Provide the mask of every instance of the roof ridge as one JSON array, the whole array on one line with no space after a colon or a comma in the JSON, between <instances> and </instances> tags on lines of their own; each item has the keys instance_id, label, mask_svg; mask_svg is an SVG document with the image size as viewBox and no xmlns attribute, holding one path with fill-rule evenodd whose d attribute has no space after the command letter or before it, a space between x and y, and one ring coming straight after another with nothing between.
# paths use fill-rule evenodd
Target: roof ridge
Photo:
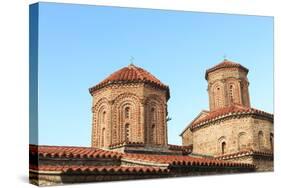
<instances>
[{"instance_id":1,"label":"roof ridge","mask_svg":"<svg viewBox=\"0 0 281 188\"><path fill-rule=\"evenodd\" d=\"M161 81L148 71L140 67L138 67L140 70L147 74L151 77L157 81L161 83ZM163 85L165 85L164 83Z\"/></svg>"},{"instance_id":2,"label":"roof ridge","mask_svg":"<svg viewBox=\"0 0 281 188\"><path fill-rule=\"evenodd\" d=\"M192 123L191 128L194 128L202 126L202 124L204 124L207 122L215 120L219 118L223 118L226 116L230 115L230 116L234 115L238 113L249 113L262 115L271 118L273 118L273 114L260 110L245 106L235 104L233 105L222 108L220 108L210 112L210 113L198 121Z\"/></svg>"},{"instance_id":3,"label":"roof ridge","mask_svg":"<svg viewBox=\"0 0 281 188\"><path fill-rule=\"evenodd\" d=\"M135 70L137 75L142 79L140 80L144 80L144 76L140 73L139 69L140 69L142 68L135 66L137 65L131 64L129 64L133 67L131 68Z\"/></svg>"}]
</instances>

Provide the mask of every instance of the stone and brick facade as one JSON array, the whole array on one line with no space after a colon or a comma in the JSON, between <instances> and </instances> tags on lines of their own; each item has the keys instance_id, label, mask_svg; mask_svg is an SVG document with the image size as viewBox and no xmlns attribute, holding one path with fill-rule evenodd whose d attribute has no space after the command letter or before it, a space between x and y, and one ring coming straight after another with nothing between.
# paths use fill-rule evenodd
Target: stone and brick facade
<instances>
[{"instance_id":1,"label":"stone and brick facade","mask_svg":"<svg viewBox=\"0 0 281 188\"><path fill-rule=\"evenodd\" d=\"M250 103L249 91L248 87L249 83L247 77L248 69L237 63L225 60L223 62L206 71L205 77L208 82L209 103L210 111L202 111L184 130L181 134L183 145L193 145L193 155L200 156L219 157L227 155L233 156L237 153L248 153L247 158L243 155L235 155L237 157L228 157L227 160L251 163L256 165L258 171L273 170L273 137L274 133L273 126L273 115L263 111L251 108Z\"/></svg>"},{"instance_id":2,"label":"stone and brick facade","mask_svg":"<svg viewBox=\"0 0 281 188\"><path fill-rule=\"evenodd\" d=\"M167 113L167 102L169 98L169 87L160 82L160 81L151 74L145 70L132 64L115 72L100 83L90 89L90 92L93 97L92 111L93 115L92 128L92 147L123 150L125 146L134 145L136 150L144 149L149 150L157 149L167 150L167 123L166 119Z\"/></svg>"},{"instance_id":3,"label":"stone and brick facade","mask_svg":"<svg viewBox=\"0 0 281 188\"><path fill-rule=\"evenodd\" d=\"M210 111L204 110L192 121L181 134L183 145L174 145L168 144L167 133L167 102L170 97L169 87L145 70L132 64L115 72L89 90L93 98L92 105L92 128L91 147L30 145L29 152L30 161L29 174L31 183L38 185L47 185L90 182L173 177L262 171L269 171L273 169L273 115L250 107L250 102L247 77L248 69L236 63L225 61L206 71L210 103Z\"/></svg>"},{"instance_id":4,"label":"stone and brick facade","mask_svg":"<svg viewBox=\"0 0 281 188\"><path fill-rule=\"evenodd\" d=\"M211 111L221 108L233 105L234 104L240 104L247 107L250 107L250 101L248 88L249 84L247 77L248 69L237 63L232 62L225 59L223 62L211 68L206 71L205 77L208 82L209 105Z\"/></svg>"}]
</instances>

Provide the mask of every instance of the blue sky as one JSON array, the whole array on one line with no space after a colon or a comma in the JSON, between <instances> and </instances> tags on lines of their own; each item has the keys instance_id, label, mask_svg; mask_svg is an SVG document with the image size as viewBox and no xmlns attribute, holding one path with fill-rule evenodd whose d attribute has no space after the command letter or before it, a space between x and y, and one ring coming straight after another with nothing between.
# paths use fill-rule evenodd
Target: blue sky
<instances>
[{"instance_id":1,"label":"blue sky","mask_svg":"<svg viewBox=\"0 0 281 188\"><path fill-rule=\"evenodd\" d=\"M111 73L129 64L131 55L135 58L134 63L150 72L164 83L170 86L171 97L168 103L169 116L173 119L168 123L168 139L170 144L181 144L180 133L191 120L203 109L208 109L207 83L204 77L205 70L222 61L225 54L229 60L240 63L250 70L248 76L250 83L250 97L252 106L273 113L273 17L249 16L192 12L110 7L48 3L39 3L39 75L38 79L39 101L39 144L58 145L67 145L90 146L91 130L91 98L88 89L102 80ZM36 141L31 139L31 143Z\"/></svg>"}]
</instances>

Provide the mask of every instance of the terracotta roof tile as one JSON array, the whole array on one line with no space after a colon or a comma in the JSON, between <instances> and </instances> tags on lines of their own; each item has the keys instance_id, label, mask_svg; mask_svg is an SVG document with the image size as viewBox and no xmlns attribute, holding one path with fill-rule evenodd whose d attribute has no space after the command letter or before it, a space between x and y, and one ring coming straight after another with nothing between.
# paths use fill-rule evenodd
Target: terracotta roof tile
<instances>
[{"instance_id":1,"label":"terracotta roof tile","mask_svg":"<svg viewBox=\"0 0 281 188\"><path fill-rule=\"evenodd\" d=\"M246 150L245 150L229 154L219 155L214 158L217 159L222 160L229 159L243 156L254 155L265 156L269 157L273 157L273 153L270 151L265 152L257 151L250 149Z\"/></svg>"},{"instance_id":2,"label":"terracotta roof tile","mask_svg":"<svg viewBox=\"0 0 281 188\"><path fill-rule=\"evenodd\" d=\"M120 83L137 82L151 84L159 87L166 90L170 90L168 86L164 84L154 76L152 74L145 70L132 64L119 70L113 73L105 79L90 89L90 93L91 93L96 90L110 84L116 83Z\"/></svg>"},{"instance_id":3,"label":"terracotta roof tile","mask_svg":"<svg viewBox=\"0 0 281 188\"><path fill-rule=\"evenodd\" d=\"M208 76L209 73L219 69L226 68L238 68L242 69L248 73L249 70L245 67L238 63L233 62L225 59L224 61L216 65L211 68L206 70L205 77L207 80Z\"/></svg>"},{"instance_id":4,"label":"terracotta roof tile","mask_svg":"<svg viewBox=\"0 0 281 188\"><path fill-rule=\"evenodd\" d=\"M84 158L114 158L120 160L130 160L133 164L134 162L139 163L151 163L151 166L146 168L141 167L142 171L150 171L155 169L154 165L160 164L164 164L170 166L210 166L235 167L252 168L255 166L242 163L228 162L220 160L211 159L203 158L198 158L189 156L175 155L167 155L145 154L140 154L126 153L124 154L113 151L108 151L100 149L83 147L63 146L40 146L30 145L30 153L33 155L40 155L44 157L53 157ZM31 163L31 168L38 168L44 170L48 169L49 170L53 169L56 170L66 168L76 171L77 169L84 170L86 169L91 171L96 170L103 168L105 171L110 170L114 170L118 167L115 166L89 166L85 165L81 166L62 166L58 165L54 166L42 166L39 162L39 167L34 166L33 167ZM139 169L135 167L131 169L120 166L121 171L125 169L130 170L135 169Z\"/></svg>"},{"instance_id":5,"label":"terracotta roof tile","mask_svg":"<svg viewBox=\"0 0 281 188\"><path fill-rule=\"evenodd\" d=\"M268 113L261 110L256 109L235 104L234 105L227 107L222 108L212 111L211 111L204 117L192 123L191 128L193 129L198 127L201 126L201 125L214 120L228 116L234 115L245 114L251 114L262 115L271 118L273 118L273 114Z\"/></svg>"},{"instance_id":6,"label":"terracotta roof tile","mask_svg":"<svg viewBox=\"0 0 281 188\"><path fill-rule=\"evenodd\" d=\"M126 159L133 160L141 162L147 162L164 164L182 166L212 166L233 167L239 167L252 168L255 166L248 164L244 163L230 162L220 160L203 158L199 158L187 156L171 155L158 155L138 154L124 154L123 158L121 159Z\"/></svg>"},{"instance_id":7,"label":"terracotta roof tile","mask_svg":"<svg viewBox=\"0 0 281 188\"><path fill-rule=\"evenodd\" d=\"M122 153L121 153L94 148L89 147L85 147L65 146L48 146L42 145L38 146L34 145L30 145L30 153L34 155L37 155L45 157L58 157L77 158L113 158L120 159L122 155Z\"/></svg>"},{"instance_id":8,"label":"terracotta roof tile","mask_svg":"<svg viewBox=\"0 0 281 188\"><path fill-rule=\"evenodd\" d=\"M101 173L108 173L110 172L115 173L113 172L126 173L164 173L168 172L168 169L165 169L157 167L153 167L137 166L134 167L132 166L87 166L76 165L62 166L64 165L59 166L45 165L34 166L30 165L30 170L41 171L48 171L67 172L82 172Z\"/></svg>"}]
</instances>

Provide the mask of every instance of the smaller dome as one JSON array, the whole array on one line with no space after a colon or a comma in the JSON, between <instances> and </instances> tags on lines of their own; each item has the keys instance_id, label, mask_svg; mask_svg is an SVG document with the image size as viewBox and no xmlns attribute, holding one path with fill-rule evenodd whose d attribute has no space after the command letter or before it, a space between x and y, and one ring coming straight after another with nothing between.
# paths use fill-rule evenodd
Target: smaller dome
<instances>
[{"instance_id":1,"label":"smaller dome","mask_svg":"<svg viewBox=\"0 0 281 188\"><path fill-rule=\"evenodd\" d=\"M226 68L239 68L243 70L248 73L249 70L245 67L238 63L233 62L226 59L224 59L224 61L216 65L211 68L206 70L205 77L207 80L208 76L209 73L219 69Z\"/></svg>"},{"instance_id":2,"label":"smaller dome","mask_svg":"<svg viewBox=\"0 0 281 188\"><path fill-rule=\"evenodd\" d=\"M164 84L154 76L152 74L145 70L132 64L129 65L115 72L110 75L105 79L90 89L90 94L91 92L104 87L111 84L130 83L145 83L158 87L162 89L169 90L168 86Z\"/></svg>"}]
</instances>

